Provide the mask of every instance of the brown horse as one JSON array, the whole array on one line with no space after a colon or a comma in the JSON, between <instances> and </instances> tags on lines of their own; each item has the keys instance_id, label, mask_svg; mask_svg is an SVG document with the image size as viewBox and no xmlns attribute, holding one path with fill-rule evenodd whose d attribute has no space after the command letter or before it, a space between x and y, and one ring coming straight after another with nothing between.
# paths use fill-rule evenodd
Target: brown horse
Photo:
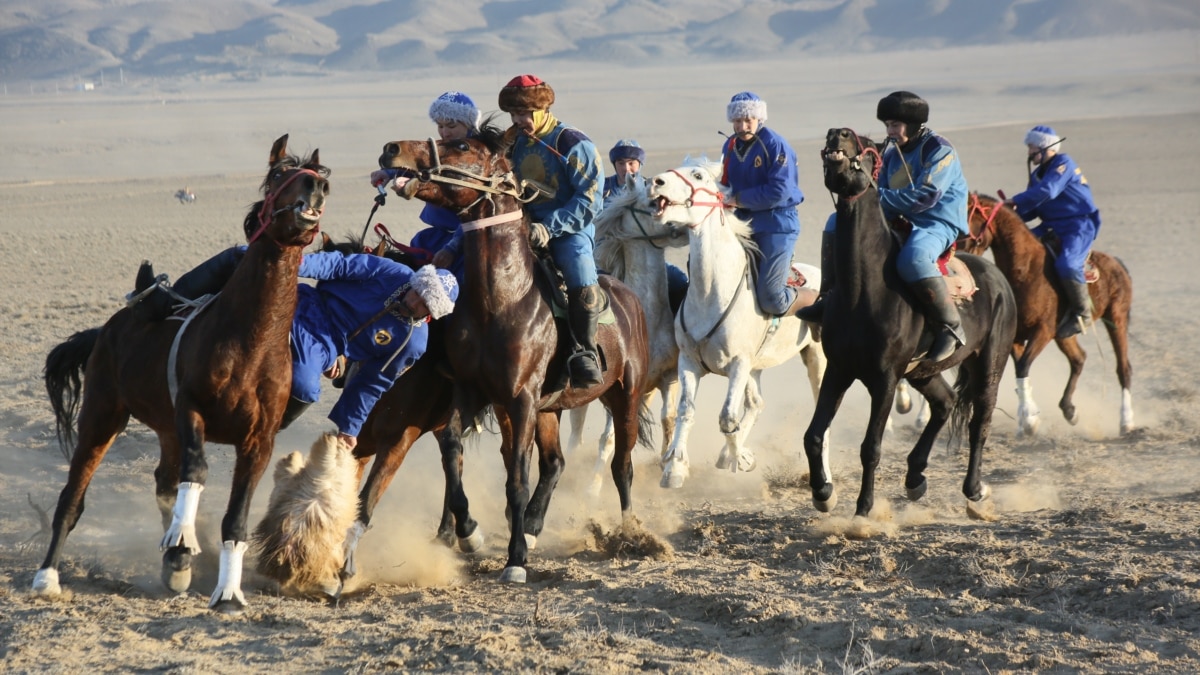
<instances>
[{"instance_id":1,"label":"brown horse","mask_svg":"<svg viewBox=\"0 0 1200 675\"><path fill-rule=\"evenodd\" d=\"M522 210L523 190L515 184L500 135L488 132L464 141L397 141L386 145L379 165L401 170L402 194L457 211L464 228L465 284L457 306L448 323L447 352L455 375L453 405L449 424L440 435L448 490L447 501L456 519L456 533L460 539L470 537L473 524L461 483L461 440L464 421L489 402L493 405L502 435L502 448L507 474L507 510L511 526L507 562L501 580L520 583L526 580L527 551L542 529L546 508L564 465L558 443L558 412L600 399L614 416L617 451L611 464L623 516L631 515L632 447L640 438L649 443L649 435L638 419L648 363L647 331L640 302L628 287L603 274L599 282L610 299L615 323L600 326L597 337L607 365L602 383L586 389L565 388L565 365L559 353L566 336L554 318L548 299L553 290L539 271L529 244L529 226ZM529 495L530 460L535 436L553 441L554 449L541 448L538 487Z\"/></svg>"},{"instance_id":2,"label":"brown horse","mask_svg":"<svg viewBox=\"0 0 1200 675\"><path fill-rule=\"evenodd\" d=\"M147 321L135 307L119 310L103 327L78 333L49 352L45 368L45 380L64 447L71 442L73 418L78 407L78 433L67 482L56 505L50 549L32 584L36 594L59 594L58 568L66 537L83 512L85 491L110 445L132 415L157 433L162 453L155 474L157 499L166 532L163 539L163 581L171 591L184 592L190 584L192 558L200 551L194 520L208 471L204 441L234 445L236 458L229 502L222 523L219 579L208 606L225 613L241 613L246 604L239 584L248 537L247 520L253 492L270 460L291 385L290 329L297 302L298 272L303 249L313 241L329 189L327 169L320 164L317 150L307 159L287 154L287 134L276 140L269 154L269 170L260 187L265 198L254 205L243 223L250 245L223 292L186 321ZM149 286L146 264L139 276L139 291Z\"/></svg>"},{"instance_id":3,"label":"brown horse","mask_svg":"<svg viewBox=\"0 0 1200 675\"><path fill-rule=\"evenodd\" d=\"M1033 362L1052 339L1070 363L1070 376L1058 406L1072 426L1078 422L1078 415L1072 399L1087 356L1076 337L1056 339L1056 325L1068 305L1060 300L1052 257L1015 211L993 197L973 194L970 200L970 235L965 241L965 250L978 255L990 247L995 261L1013 288L1018 305L1018 328L1011 351L1016 370L1018 402L1018 435L1037 433L1040 412L1033 398L1028 375ZM1128 354L1128 332L1133 292L1130 272L1119 259L1093 249L1091 259L1100 277L1088 286L1095 318L1103 318L1115 353L1117 374L1122 390L1120 434L1127 434L1134 429L1131 390L1132 370Z\"/></svg>"}]
</instances>

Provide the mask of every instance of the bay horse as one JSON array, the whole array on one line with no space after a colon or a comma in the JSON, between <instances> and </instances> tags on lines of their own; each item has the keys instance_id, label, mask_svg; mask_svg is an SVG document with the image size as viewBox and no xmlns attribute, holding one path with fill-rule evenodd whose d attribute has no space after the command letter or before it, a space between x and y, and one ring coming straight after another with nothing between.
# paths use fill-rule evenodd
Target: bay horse
<instances>
[{"instance_id":1,"label":"bay horse","mask_svg":"<svg viewBox=\"0 0 1200 675\"><path fill-rule=\"evenodd\" d=\"M155 491L164 526L162 578L169 590L182 593L190 586L192 558L201 551L195 524L200 495L208 476L205 441L234 445L235 461L229 502L222 522L219 578L208 605L217 612L237 614L247 607L240 583L248 536L247 519L254 490L270 460L291 386L290 328L297 301L298 272L303 249L314 240L329 189L328 169L321 165L318 150L303 159L287 153L287 134L276 140L269 153L269 169L260 187L264 198L253 205L243 224L250 246L226 286L226 290L186 320L151 321L143 318L136 305L117 312L104 326L77 333L48 353L44 377L64 450L77 437L68 476L56 508L49 551L32 584L35 594L59 595L58 569L66 537L83 512L86 488L107 451L132 415L157 434L161 451L155 474ZM147 291L153 275L145 264L139 274L138 291ZM72 430L78 410L78 434Z\"/></svg>"},{"instance_id":2,"label":"bay horse","mask_svg":"<svg viewBox=\"0 0 1200 675\"><path fill-rule=\"evenodd\" d=\"M1075 335L1064 340L1056 338L1057 321L1068 306L1061 301L1052 256L1015 211L993 197L973 193L970 198L970 236L964 240L964 249L977 255L990 248L996 264L1011 284L1017 300L1018 326L1011 352L1016 371L1018 436L1036 433L1040 422L1040 411L1034 399L1028 376L1033 362L1052 339L1069 361L1070 374L1059 405L1066 420L1073 425L1079 421L1073 397L1087 355ZM1125 435L1134 429L1131 388L1132 369L1128 353L1128 334L1133 292L1130 272L1118 258L1093 250L1090 258L1100 277L1088 285L1093 307L1093 318L1103 318L1115 355L1117 376L1121 386L1120 434Z\"/></svg>"},{"instance_id":3,"label":"bay horse","mask_svg":"<svg viewBox=\"0 0 1200 675\"><path fill-rule=\"evenodd\" d=\"M565 388L566 372L559 346L567 339L552 315L550 282L538 272L529 241L529 225L522 208L532 186L517 183L504 152L509 140L485 127L477 138L455 141L396 141L385 145L379 166L401 171L396 183L401 195L455 210L464 225L465 285L447 327L447 351L455 380L450 422L439 435L449 491L447 497L459 539L469 537L472 521L460 479L463 423L486 404L492 404L502 436L502 452L507 473L506 497L510 531L507 561L501 581L525 583L528 551L542 529L549 500L564 467L558 443L558 413L599 398L614 416L617 450L611 466L624 519L632 516L632 448L647 433L639 415L649 360L644 312L634 292L609 275L600 275L600 285L609 298L615 322L601 325L596 336L606 363L603 382L586 389ZM555 441L553 448L542 448L537 488L529 495L530 459L535 435Z\"/></svg>"},{"instance_id":4,"label":"bay horse","mask_svg":"<svg viewBox=\"0 0 1200 675\"><path fill-rule=\"evenodd\" d=\"M677 368L679 349L675 338L674 317L669 290L666 255L666 248L687 246L687 229L656 220L646 187L637 184L605 202L605 207L595 218L596 236L595 258L597 266L626 284L638 297L644 310L649 338L650 363L645 388L647 396L643 404L648 406L655 391L662 395L661 416L662 436L660 459L665 456L674 433L679 391ZM594 495L600 492L604 471L615 451L612 417L608 415L601 438L590 492ZM582 430L588 408L582 406L571 410L571 434L567 447L572 450L582 444Z\"/></svg>"},{"instance_id":5,"label":"bay horse","mask_svg":"<svg viewBox=\"0 0 1200 675\"><path fill-rule=\"evenodd\" d=\"M969 459L963 487L969 517L986 518L991 514L990 490L981 479L981 464L999 386L1017 323L1016 305L1011 288L995 265L977 256L960 255L979 287L970 301L959 307L967 342L949 358L937 363L917 360L927 320L894 267L900 247L884 217L875 180L881 160L877 145L850 129L829 129L823 152L824 184L836 197L836 251L837 286L828 297L822 324L823 344L828 363L811 422L803 437L814 507L826 513L836 506L836 495L822 441L847 389L856 380L863 382L871 396L870 417L860 451L863 473L855 515L866 518L873 507L875 474L881 456L880 443L898 382L903 377L928 400L931 416L909 456L905 484L908 499L918 500L928 488L924 474L934 440L952 414L952 437L957 437L969 412ZM953 391L940 373L955 366L959 367Z\"/></svg>"},{"instance_id":6,"label":"bay horse","mask_svg":"<svg viewBox=\"0 0 1200 675\"><path fill-rule=\"evenodd\" d=\"M662 488L681 488L691 469L686 446L695 415L695 399L700 378L708 372L728 377L727 394L718 420L726 441L715 466L735 472L752 470L757 462L745 441L764 406L760 382L761 370L782 364L799 354L806 367L809 382L815 399L825 370L825 357L808 324L793 315L775 317L762 313L755 298L751 276L757 249L750 237L750 225L724 206L724 197L718 183L721 172L720 163L702 163L679 168L653 177L649 195L655 203L657 221L685 224L689 231L688 292L673 325L679 349L678 367L681 391L674 437L663 460ZM815 289L820 285L820 269L799 263L808 287Z\"/></svg>"}]
</instances>

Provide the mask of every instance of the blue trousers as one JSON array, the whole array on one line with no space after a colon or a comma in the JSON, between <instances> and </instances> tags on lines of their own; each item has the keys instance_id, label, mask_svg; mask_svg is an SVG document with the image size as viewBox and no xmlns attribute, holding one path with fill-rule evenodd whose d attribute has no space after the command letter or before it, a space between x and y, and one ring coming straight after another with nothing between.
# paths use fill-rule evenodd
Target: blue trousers
<instances>
[{"instance_id":1,"label":"blue trousers","mask_svg":"<svg viewBox=\"0 0 1200 675\"><path fill-rule=\"evenodd\" d=\"M598 275L594 258L594 225L589 224L586 228L576 233L565 232L551 238L549 244L549 248L553 261L562 273L568 290L574 290L598 283Z\"/></svg>"},{"instance_id":2,"label":"blue trousers","mask_svg":"<svg viewBox=\"0 0 1200 675\"><path fill-rule=\"evenodd\" d=\"M1089 216L1074 219L1045 222L1033 229L1033 233L1040 237L1048 230L1053 231L1061 243L1061 251L1055 260L1055 269L1059 278L1085 284L1083 269L1088 254L1098 232L1099 226L1099 213L1094 213Z\"/></svg>"},{"instance_id":3,"label":"blue trousers","mask_svg":"<svg viewBox=\"0 0 1200 675\"><path fill-rule=\"evenodd\" d=\"M791 262L798 233L752 233L752 238L762 252L762 257L759 263L756 293L759 305L764 312L773 315L781 315L787 310L795 296L795 291L785 286L791 274Z\"/></svg>"},{"instance_id":4,"label":"blue trousers","mask_svg":"<svg viewBox=\"0 0 1200 675\"><path fill-rule=\"evenodd\" d=\"M322 373L333 365L340 351L327 336L329 332L324 314L319 305L320 301L315 292L305 291L306 286L301 286L299 299L291 330L292 373L293 377L291 395L301 401L312 403L320 399Z\"/></svg>"},{"instance_id":5,"label":"blue trousers","mask_svg":"<svg viewBox=\"0 0 1200 675\"><path fill-rule=\"evenodd\" d=\"M940 224L931 224L921 227L914 225L912 231L897 257L897 270L901 279L907 283L913 283L922 279L940 277L941 273L936 264L937 259L957 238L959 234L958 229Z\"/></svg>"}]
</instances>

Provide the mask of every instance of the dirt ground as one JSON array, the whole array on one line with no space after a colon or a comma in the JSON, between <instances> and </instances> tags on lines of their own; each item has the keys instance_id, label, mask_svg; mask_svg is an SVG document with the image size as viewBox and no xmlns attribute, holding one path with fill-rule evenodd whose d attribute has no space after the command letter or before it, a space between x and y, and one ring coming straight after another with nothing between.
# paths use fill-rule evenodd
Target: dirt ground
<instances>
[{"instance_id":1,"label":"dirt ground","mask_svg":"<svg viewBox=\"0 0 1200 675\"><path fill-rule=\"evenodd\" d=\"M764 375L767 410L751 437L760 458L757 472L733 476L711 468L721 444L715 421L725 380L705 378L692 445L693 476L681 491L659 489L655 451L636 452L635 510L658 549L606 546L619 517L615 490L609 483L594 504L585 495L594 460L590 450L570 456L525 586L498 583L506 546L498 439L489 435L467 454L467 488L489 544L481 554L467 558L431 542L442 497L436 446L423 438L387 494L361 546L363 582L337 606L280 596L248 569L244 585L251 607L240 619L212 615L205 604L216 577L217 532L232 472L229 447L210 446L211 477L201 505L201 539L206 548L190 593L170 596L158 582L160 524L153 496L154 436L137 422L118 438L92 484L84 517L67 542L61 600L34 598L28 589L45 552L37 510L50 514L66 475L39 373L47 351L76 330L101 324L118 307L143 257L174 277L237 239L260 177L254 167L227 174L141 176L127 164L112 175L1 182L0 270L3 335L0 368L0 665L11 672L242 672L287 669L298 672L455 671L662 672L1200 672L1200 404L1195 365L1200 362L1200 283L1187 273L1199 248L1200 113L1158 115L1039 119L1056 127L1092 183L1105 220L1096 248L1123 258L1136 284L1131 345L1137 432L1118 436L1120 393L1108 338L1094 331L1082 341L1090 356L1076 397L1082 421L1070 427L1055 408L1066 373L1065 359L1051 348L1037 361L1032 379L1045 422L1038 438L1016 439L1012 370L1007 371L983 468L1000 516L994 523L967 520L960 490L966 455L937 446L924 500L909 504L903 494L904 455L917 438L908 414L885 441L876 508L866 525L851 520L860 473L857 451L867 416L863 388L852 389L833 427L833 471L842 502L829 516L811 507L799 438L813 409L798 359ZM947 130L962 156L972 188L991 193L1022 188L1024 120ZM369 156L344 170L319 131L305 132L295 142L321 147L339 203L326 215L326 229L338 235L358 230L370 205ZM815 262L820 223L832 205L820 184L816 138L795 140L806 192L798 257ZM323 418L337 392L328 389L325 400L279 438L275 457L306 448L329 423ZM411 224L412 207L389 203L375 220ZM649 164L663 171L683 155L657 151ZM199 196L190 206L172 198L185 183ZM268 474L255 499L255 523L271 487ZM597 438L602 419L594 410L586 438ZM46 154L71 153L69 144L46 143ZM182 158L204 148L170 149Z\"/></svg>"}]
</instances>

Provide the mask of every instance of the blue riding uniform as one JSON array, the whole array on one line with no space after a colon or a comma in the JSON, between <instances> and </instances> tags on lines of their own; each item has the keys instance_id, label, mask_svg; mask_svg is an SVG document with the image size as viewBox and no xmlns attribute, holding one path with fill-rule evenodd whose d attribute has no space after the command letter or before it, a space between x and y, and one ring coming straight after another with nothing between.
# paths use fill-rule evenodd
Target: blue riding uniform
<instances>
[{"instance_id":1,"label":"blue riding uniform","mask_svg":"<svg viewBox=\"0 0 1200 675\"><path fill-rule=\"evenodd\" d=\"M885 215L889 220L897 216L903 216L912 223L912 232L897 258L897 267L900 277L907 283L941 276L935 261L958 237L968 234L968 189L958 156L949 141L927 128L922 127L919 135L908 142L906 151L891 144L884 150L879 180L879 196Z\"/></svg>"},{"instance_id":2,"label":"blue riding uniform","mask_svg":"<svg viewBox=\"0 0 1200 675\"><path fill-rule=\"evenodd\" d=\"M1061 252L1055 260L1055 269L1060 278L1084 284L1083 267L1091 247L1098 234L1101 223L1099 211L1093 200L1090 187L1082 171L1069 155L1058 153L1031 173L1027 189L1011 198L1019 215L1027 222L1038 217L1042 223L1032 230L1039 238L1048 230L1053 232L1061 242Z\"/></svg>"},{"instance_id":3,"label":"blue riding uniform","mask_svg":"<svg viewBox=\"0 0 1200 675\"><path fill-rule=\"evenodd\" d=\"M453 256L453 261L447 268L461 283L464 277L465 259L462 250L462 239L461 222L456 212L443 207L426 203L419 216L420 220L430 226L417 232L410 241L410 245L428 252L430 257L442 250L448 250Z\"/></svg>"},{"instance_id":4,"label":"blue riding uniform","mask_svg":"<svg viewBox=\"0 0 1200 675\"><path fill-rule=\"evenodd\" d=\"M359 370L347 383L328 416L342 433L356 437L374 405L402 373L411 367L427 351L428 325L425 319L411 319L397 311L381 312L387 306L402 299L414 274L411 268L383 257L363 254L315 253L303 256L299 276L319 280L315 286L299 285L299 299L291 333L293 364L292 396L301 401L314 402L319 399L321 374L332 366L339 355L358 363Z\"/></svg>"},{"instance_id":5,"label":"blue riding uniform","mask_svg":"<svg viewBox=\"0 0 1200 675\"><path fill-rule=\"evenodd\" d=\"M791 262L800 228L797 206L805 199L798 183L798 167L795 152L783 138L767 127L759 127L756 134L747 142L732 136L723 146L723 172L721 183L728 186L738 205L736 216L750 221L753 239L763 254L759 263L756 292L759 304L764 312L775 315L785 314L794 299L786 285L791 273Z\"/></svg>"}]
</instances>

